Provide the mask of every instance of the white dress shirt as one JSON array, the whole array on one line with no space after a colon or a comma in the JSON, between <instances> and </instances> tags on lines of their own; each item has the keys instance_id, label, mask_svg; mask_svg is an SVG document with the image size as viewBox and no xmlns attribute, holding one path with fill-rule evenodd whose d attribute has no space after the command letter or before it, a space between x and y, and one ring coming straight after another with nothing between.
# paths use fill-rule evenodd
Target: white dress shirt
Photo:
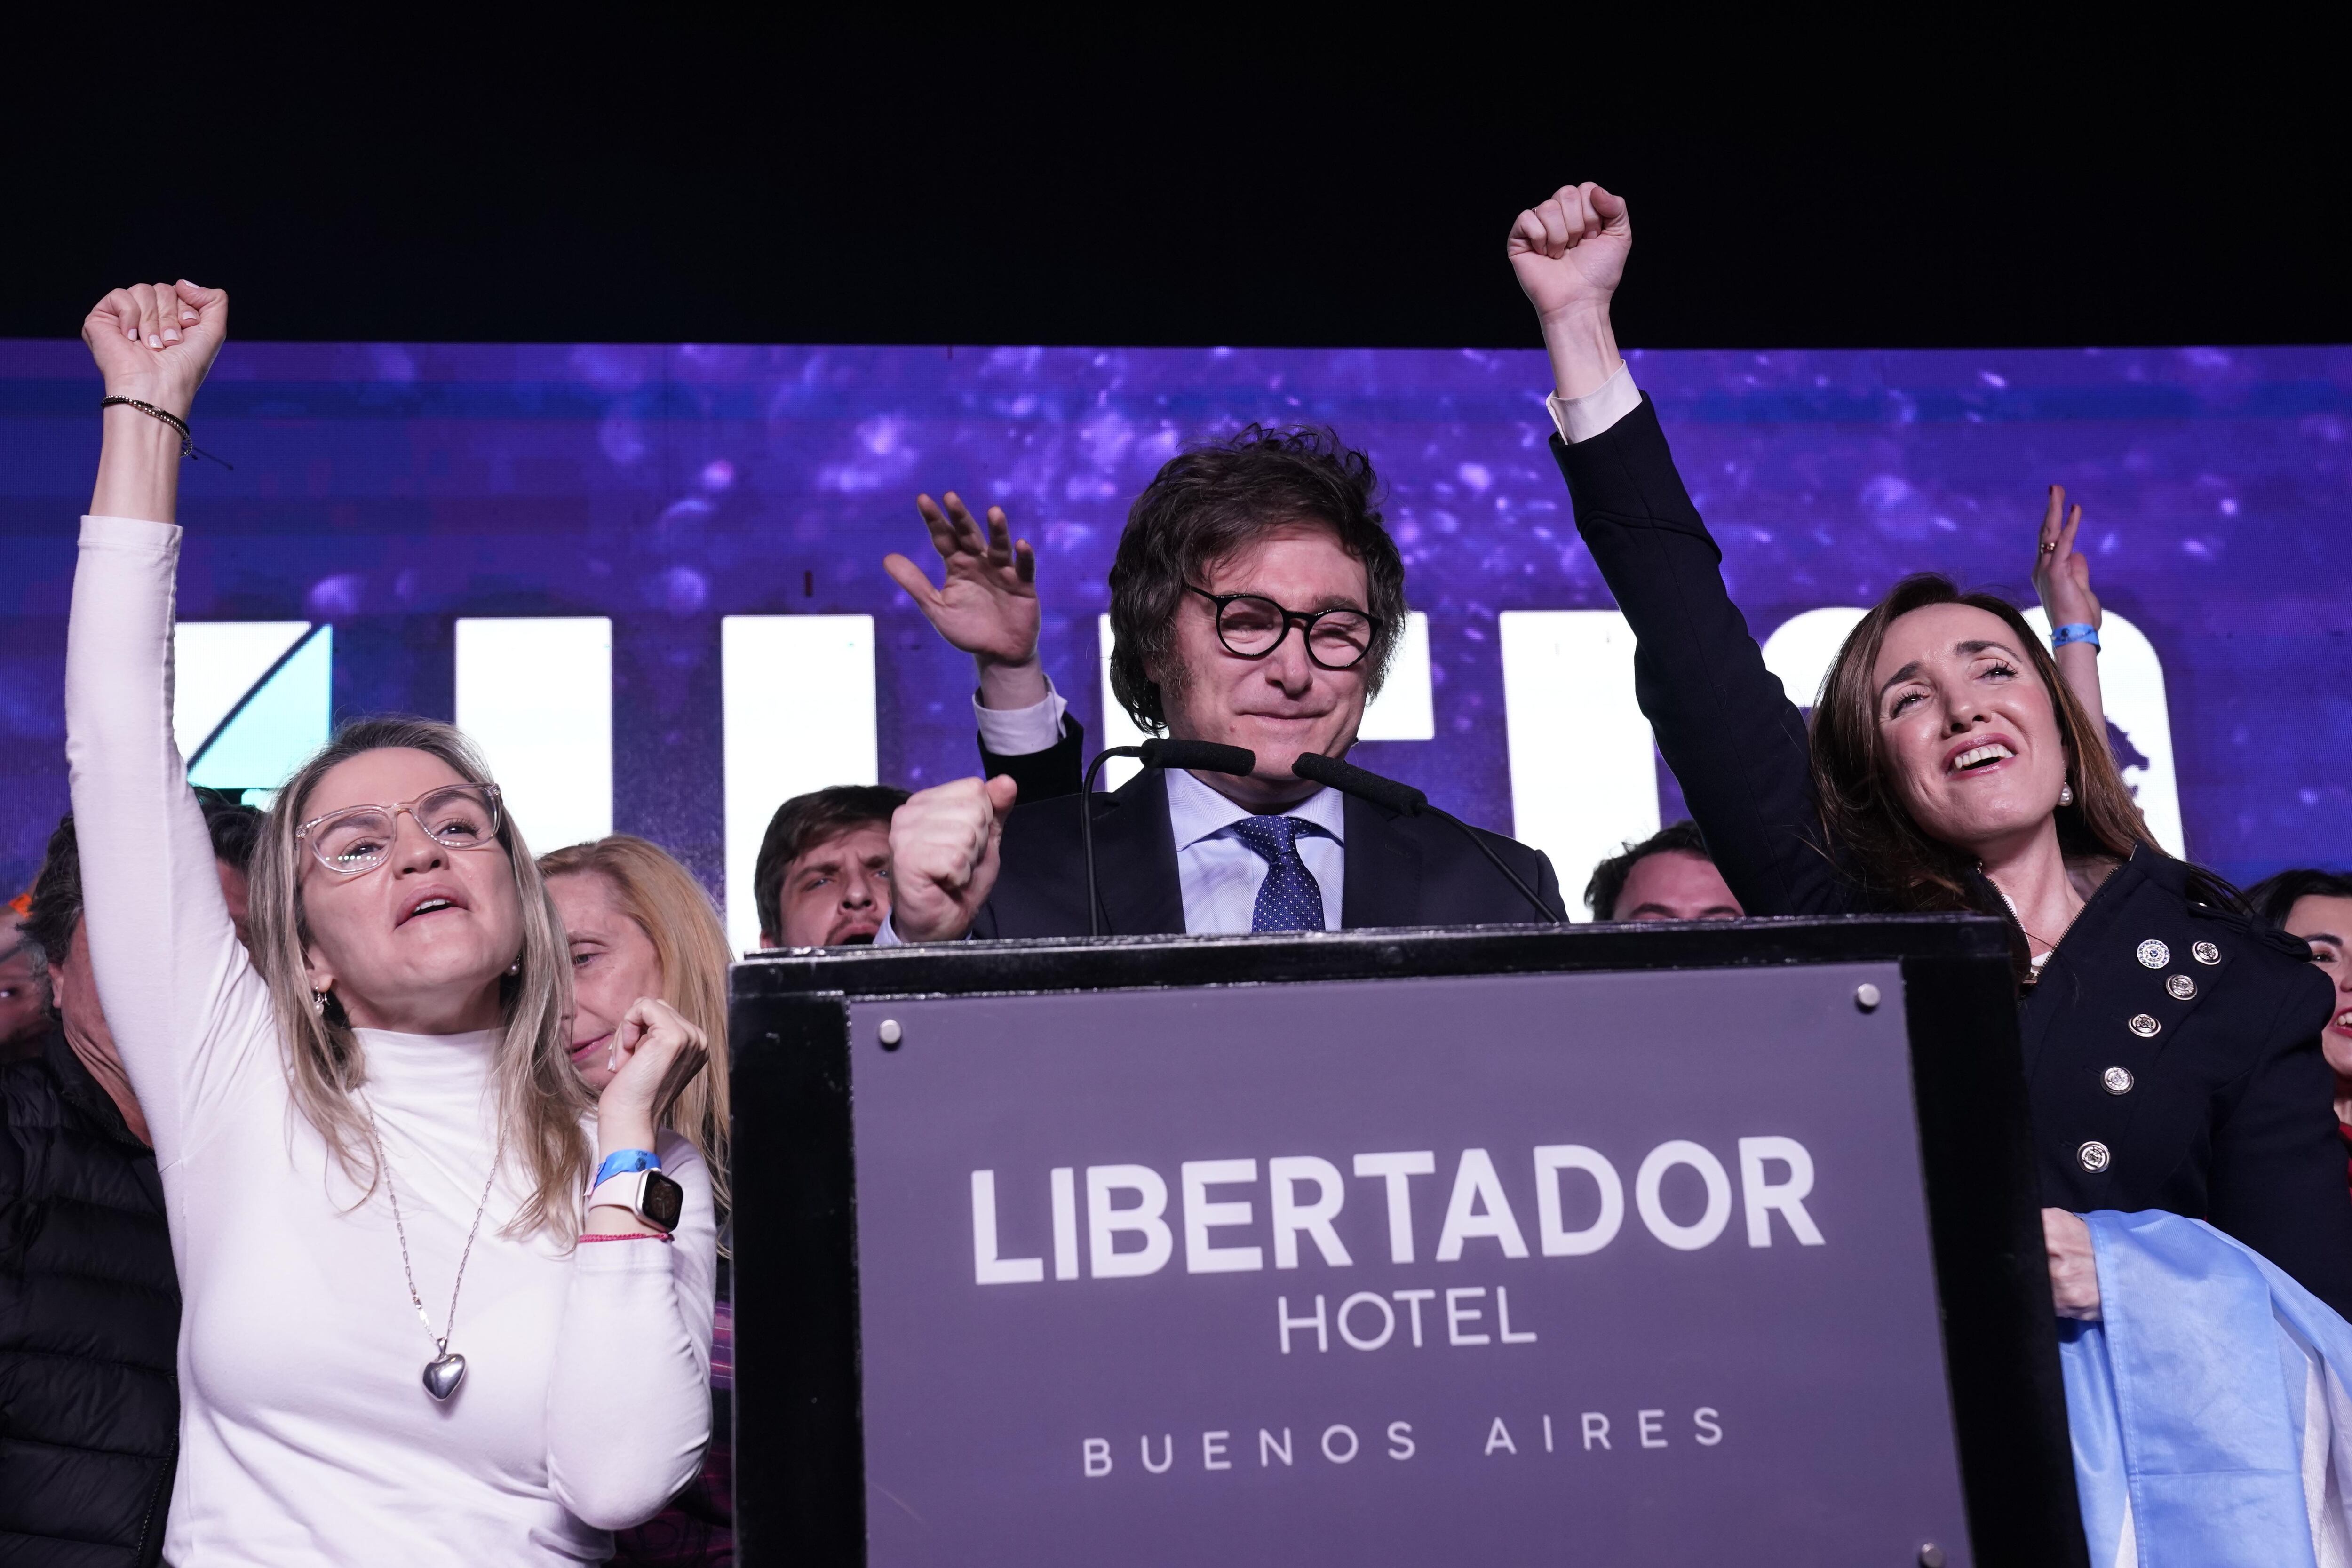
<instances>
[{"instance_id":1,"label":"white dress shirt","mask_svg":"<svg viewBox=\"0 0 2352 1568\"><path fill-rule=\"evenodd\" d=\"M1605 432L1639 405L1641 395L1627 365L1622 362L1618 369L1599 389L1574 399L1562 398L1556 391L1547 397L1547 406L1563 440L1572 445L1584 441Z\"/></svg>"},{"instance_id":2,"label":"white dress shirt","mask_svg":"<svg viewBox=\"0 0 2352 1568\"><path fill-rule=\"evenodd\" d=\"M1186 771L1170 770L1165 780L1188 934L1246 932L1251 930L1256 898L1269 870L1267 860L1232 833L1234 825L1257 813L1232 801ZM1278 814L1297 817L1320 831L1300 832L1295 842L1299 857L1322 890L1325 930L1339 930L1344 883L1344 800L1336 791L1320 789L1307 800Z\"/></svg>"}]
</instances>

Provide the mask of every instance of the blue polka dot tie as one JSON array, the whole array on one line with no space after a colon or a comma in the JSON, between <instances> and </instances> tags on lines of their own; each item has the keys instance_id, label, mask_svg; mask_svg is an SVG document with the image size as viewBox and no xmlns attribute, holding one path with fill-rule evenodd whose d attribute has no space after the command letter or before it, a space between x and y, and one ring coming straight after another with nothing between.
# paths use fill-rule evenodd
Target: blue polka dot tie
<instances>
[{"instance_id":1,"label":"blue polka dot tie","mask_svg":"<svg viewBox=\"0 0 2352 1568\"><path fill-rule=\"evenodd\" d=\"M1233 824L1233 835L1267 861L1269 868L1256 896L1251 927L1252 931L1318 931L1327 929L1322 890L1297 851L1296 841L1302 831L1315 831L1313 825L1288 816L1254 816Z\"/></svg>"}]
</instances>

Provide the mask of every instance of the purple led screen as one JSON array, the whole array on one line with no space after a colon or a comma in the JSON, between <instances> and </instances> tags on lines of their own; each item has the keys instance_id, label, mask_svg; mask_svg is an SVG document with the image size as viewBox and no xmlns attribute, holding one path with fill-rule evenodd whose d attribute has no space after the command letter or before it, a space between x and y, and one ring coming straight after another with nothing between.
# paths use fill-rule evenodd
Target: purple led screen
<instances>
[{"instance_id":1,"label":"purple led screen","mask_svg":"<svg viewBox=\"0 0 2352 1568\"><path fill-rule=\"evenodd\" d=\"M880 776L917 786L972 770L969 664L938 640L878 566L887 551L925 552L912 495L948 489L1003 504L1040 551L1047 667L1095 735L1101 734L1094 625L1126 505L1167 456L1254 420L1329 422L1380 466L1415 607L1429 614L1436 741L1369 742L1359 757L1477 822L1513 823L1496 616L1511 610L1608 607L1547 449L1546 364L1535 352L231 344L196 408L199 439L236 467L191 466L184 479L183 617L332 623L334 710L453 712L453 622L469 616L604 615L613 626L614 826L664 842L719 888L724 852L719 617L738 613L874 615ZM1868 604L1903 573L1929 567L2024 595L2043 485L2063 481L2088 509L2084 538L2104 602L2143 629L2161 658L2188 848L2234 879L2345 858L2352 717L2351 348L2229 350L1654 353L1633 356L1725 552L1733 589L1759 633L1814 606ZM66 799L61 668L76 519L86 504L97 447L96 382L79 342L0 342L0 887L24 888Z\"/></svg>"}]
</instances>

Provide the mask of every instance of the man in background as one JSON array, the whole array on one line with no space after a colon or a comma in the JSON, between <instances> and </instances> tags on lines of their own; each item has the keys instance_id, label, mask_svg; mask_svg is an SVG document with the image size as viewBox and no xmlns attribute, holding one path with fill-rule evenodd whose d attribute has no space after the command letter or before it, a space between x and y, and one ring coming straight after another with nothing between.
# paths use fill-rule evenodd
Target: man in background
<instances>
[{"instance_id":1,"label":"man in background","mask_svg":"<svg viewBox=\"0 0 2352 1568\"><path fill-rule=\"evenodd\" d=\"M160 1182L146 1125L100 1007L87 948L75 826L68 816L53 834L21 931L47 964L56 1016L37 1054L0 1068L0 1540L10 1543L5 1561L146 1567L159 1558L176 1455L178 1287ZM229 911L241 935L246 929L247 876L261 815L217 792L198 790Z\"/></svg>"},{"instance_id":2,"label":"man in background","mask_svg":"<svg viewBox=\"0 0 2352 1568\"><path fill-rule=\"evenodd\" d=\"M1668 826L1641 843L1628 843L1622 853L1600 862L1584 893L1585 902L1598 921L1629 921L1740 920L1744 912L1717 868L1696 823L1687 819Z\"/></svg>"},{"instance_id":3,"label":"man in background","mask_svg":"<svg viewBox=\"0 0 2352 1568\"><path fill-rule=\"evenodd\" d=\"M39 1054L41 1043L49 1027L49 992L45 964L38 946L17 936L14 923L29 909L28 898L14 901L0 917L0 1064Z\"/></svg>"},{"instance_id":4,"label":"man in background","mask_svg":"<svg viewBox=\"0 0 2352 1568\"><path fill-rule=\"evenodd\" d=\"M890 913L890 821L908 792L889 785L843 785L802 795L785 802L771 821L755 861L753 884L762 949L867 944Z\"/></svg>"}]
</instances>

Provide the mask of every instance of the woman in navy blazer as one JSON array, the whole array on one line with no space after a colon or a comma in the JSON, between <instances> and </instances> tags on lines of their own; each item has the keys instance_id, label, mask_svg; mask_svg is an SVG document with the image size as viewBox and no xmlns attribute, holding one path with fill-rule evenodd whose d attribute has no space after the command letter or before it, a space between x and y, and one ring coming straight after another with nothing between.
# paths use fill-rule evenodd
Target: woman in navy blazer
<instances>
[{"instance_id":1,"label":"woman in navy blazer","mask_svg":"<svg viewBox=\"0 0 2352 1568\"><path fill-rule=\"evenodd\" d=\"M2082 1223L2066 1211L2162 1209L2207 1220L2270 1258L2340 1312L2352 1313L2352 1215L2319 1037L2331 1001L2302 941L2256 925L2226 884L2154 848L2095 724L2060 679L2051 655L2011 605L1927 576L1906 579L1857 626L1825 682L1810 733L1724 587L1719 552L1683 486L1654 411L1617 355L1608 310L1632 237L1625 203L1587 184L1521 214L1509 242L1514 268L1541 318L1556 375L1554 453L1569 483L1580 531L1637 637L1637 694L1721 871L1747 910L1761 916L1906 910L1979 910L2009 923L2018 966L2021 1040L2058 1308L2072 1316L2096 1316L2098 1289Z\"/></svg>"}]
</instances>

